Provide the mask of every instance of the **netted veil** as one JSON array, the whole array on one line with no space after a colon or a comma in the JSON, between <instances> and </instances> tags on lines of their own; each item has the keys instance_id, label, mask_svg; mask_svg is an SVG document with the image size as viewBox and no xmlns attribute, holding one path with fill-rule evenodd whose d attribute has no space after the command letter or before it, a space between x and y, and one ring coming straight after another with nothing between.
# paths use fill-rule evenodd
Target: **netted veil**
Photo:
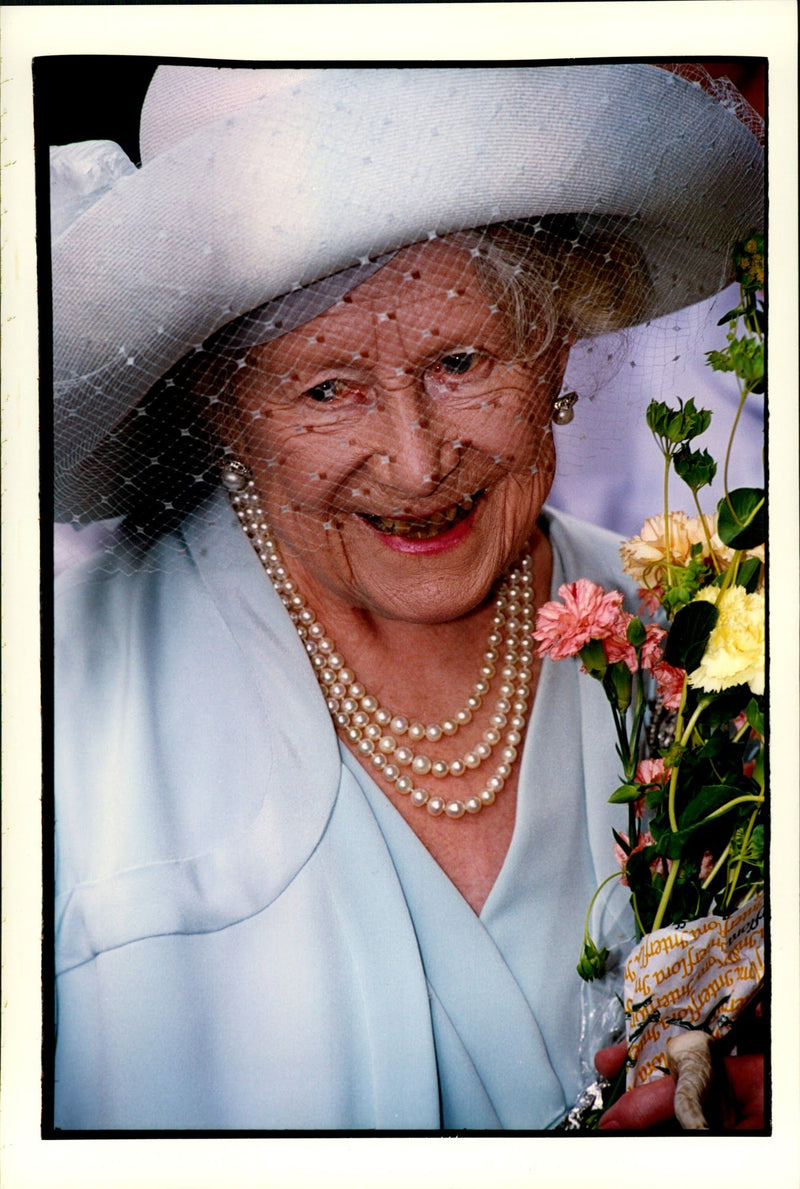
<instances>
[{"instance_id":1,"label":"netted veil","mask_svg":"<svg viewBox=\"0 0 800 1189\"><path fill-rule=\"evenodd\" d=\"M735 90L691 65L672 69L627 62L605 65L424 69L299 70L169 66L158 70L143 107L140 170L107 144L54 149L53 287L56 520L73 526L113 521L116 532L103 565L147 565L152 545L190 517L209 515L226 465L241 459L260 484L275 534L288 540L337 531L336 515L353 513L396 531L425 534L423 523L392 527L394 520L414 519L393 472L412 465L398 443L414 443L426 498L440 484L443 508L456 519L481 498L469 459L480 449L498 479L520 467L546 472L554 402L574 392L608 402L602 418L611 437L625 434L627 411L614 402L614 378L635 368L652 396L668 395L673 366L699 328L676 313L711 297L731 281L730 244L763 223L762 126ZM419 415L398 430L397 451L374 439L375 412L385 408L394 383L416 385ZM542 445L521 456L514 369L521 369L530 390L528 418ZM414 350L403 372L387 376L379 346L393 332ZM576 473L580 448L570 428L556 431L567 477ZM397 300L413 295L398 323ZM151 564L169 565L169 549Z\"/></svg>"}]
</instances>

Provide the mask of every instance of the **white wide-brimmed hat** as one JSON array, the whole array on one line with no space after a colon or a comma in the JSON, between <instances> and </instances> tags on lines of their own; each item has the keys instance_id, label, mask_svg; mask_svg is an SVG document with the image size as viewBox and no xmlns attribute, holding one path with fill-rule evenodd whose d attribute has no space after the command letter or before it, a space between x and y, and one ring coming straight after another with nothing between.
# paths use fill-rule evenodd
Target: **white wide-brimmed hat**
<instances>
[{"instance_id":1,"label":"white wide-brimmed hat","mask_svg":"<svg viewBox=\"0 0 800 1189\"><path fill-rule=\"evenodd\" d=\"M730 280L730 244L763 223L763 154L759 142L730 109L693 83L657 66L637 64L524 67L294 70L173 66L158 69L145 101L141 127L142 168L113 168L113 179L96 202L81 196L79 215L53 243L53 301L55 420L55 497L58 518L103 514L85 464L161 376L223 325L272 299L429 236L511 220L557 214L576 215L588 229L619 226L647 261L651 298L639 321L687 306L719 290Z\"/></svg>"}]
</instances>

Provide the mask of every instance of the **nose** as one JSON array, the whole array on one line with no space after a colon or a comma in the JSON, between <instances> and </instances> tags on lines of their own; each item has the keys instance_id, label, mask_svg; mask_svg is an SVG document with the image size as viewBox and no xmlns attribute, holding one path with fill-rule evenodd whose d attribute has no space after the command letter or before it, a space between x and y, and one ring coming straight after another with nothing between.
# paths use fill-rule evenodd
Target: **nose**
<instances>
[{"instance_id":1,"label":"nose","mask_svg":"<svg viewBox=\"0 0 800 1189\"><path fill-rule=\"evenodd\" d=\"M376 432L371 435L371 451L370 464L373 475L385 490L391 490L407 498L431 495L458 466L459 453L452 436L437 415L419 380L408 374L382 384L381 400L374 412Z\"/></svg>"}]
</instances>

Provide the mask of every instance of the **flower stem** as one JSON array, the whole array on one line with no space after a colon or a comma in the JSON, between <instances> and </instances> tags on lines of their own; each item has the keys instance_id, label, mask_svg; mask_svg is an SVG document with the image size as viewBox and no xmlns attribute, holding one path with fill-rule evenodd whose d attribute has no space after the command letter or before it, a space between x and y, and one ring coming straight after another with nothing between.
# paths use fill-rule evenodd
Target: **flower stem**
<instances>
[{"instance_id":1,"label":"flower stem","mask_svg":"<svg viewBox=\"0 0 800 1189\"><path fill-rule=\"evenodd\" d=\"M661 927L677 876L680 866L680 859L675 859L669 869L667 878L658 908L652 926L652 932Z\"/></svg>"},{"instance_id":2,"label":"flower stem","mask_svg":"<svg viewBox=\"0 0 800 1189\"><path fill-rule=\"evenodd\" d=\"M589 924L592 911L599 895L603 888L610 882L621 877L619 872L614 872L603 880L597 888L589 904L585 919L584 930L584 945L590 938Z\"/></svg>"},{"instance_id":3,"label":"flower stem","mask_svg":"<svg viewBox=\"0 0 800 1189\"><path fill-rule=\"evenodd\" d=\"M725 906L730 905L740 876L746 850L749 844L760 808L760 804L750 817L740 849L738 861L728 888L725 899ZM763 796L761 800L763 803Z\"/></svg>"}]
</instances>

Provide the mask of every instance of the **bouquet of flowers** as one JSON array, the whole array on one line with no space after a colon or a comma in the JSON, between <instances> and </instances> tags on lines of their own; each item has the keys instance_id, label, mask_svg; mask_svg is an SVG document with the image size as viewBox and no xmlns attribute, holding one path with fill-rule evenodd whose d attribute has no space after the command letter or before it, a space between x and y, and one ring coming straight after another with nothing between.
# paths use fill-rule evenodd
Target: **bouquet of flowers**
<instances>
[{"instance_id":1,"label":"bouquet of flowers","mask_svg":"<svg viewBox=\"0 0 800 1189\"><path fill-rule=\"evenodd\" d=\"M700 1104L710 1075L709 1043L725 1035L763 981L763 929L765 762L765 592L764 579L765 491L728 486L731 446L746 398L764 392L763 239L755 233L733 249L740 303L719 321L729 324L726 349L706 353L710 368L736 374L741 395L724 463L724 496L713 513L703 512L698 493L715 478L716 461L695 443L712 418L690 399L674 407L653 400L646 411L647 422L664 461L664 510L621 546L622 567L639 586L640 616L626 613L620 591L607 591L585 579L560 587L559 599L540 608L535 634L542 657L579 657L585 674L602 683L610 708L620 766L620 783L609 798L626 818L613 833L613 851L620 869L606 879L590 903L578 972L586 981L603 977L609 952L590 935L591 910L606 884L619 878L628 887L639 943L626 962L624 1006L628 1039L627 1085L637 1085L669 1067L677 1074L676 1113L683 1127L705 1127ZM672 472L691 490L695 514L669 510L668 481ZM689 1049L700 1080L695 1093L681 1090L682 1049Z\"/></svg>"}]
</instances>

